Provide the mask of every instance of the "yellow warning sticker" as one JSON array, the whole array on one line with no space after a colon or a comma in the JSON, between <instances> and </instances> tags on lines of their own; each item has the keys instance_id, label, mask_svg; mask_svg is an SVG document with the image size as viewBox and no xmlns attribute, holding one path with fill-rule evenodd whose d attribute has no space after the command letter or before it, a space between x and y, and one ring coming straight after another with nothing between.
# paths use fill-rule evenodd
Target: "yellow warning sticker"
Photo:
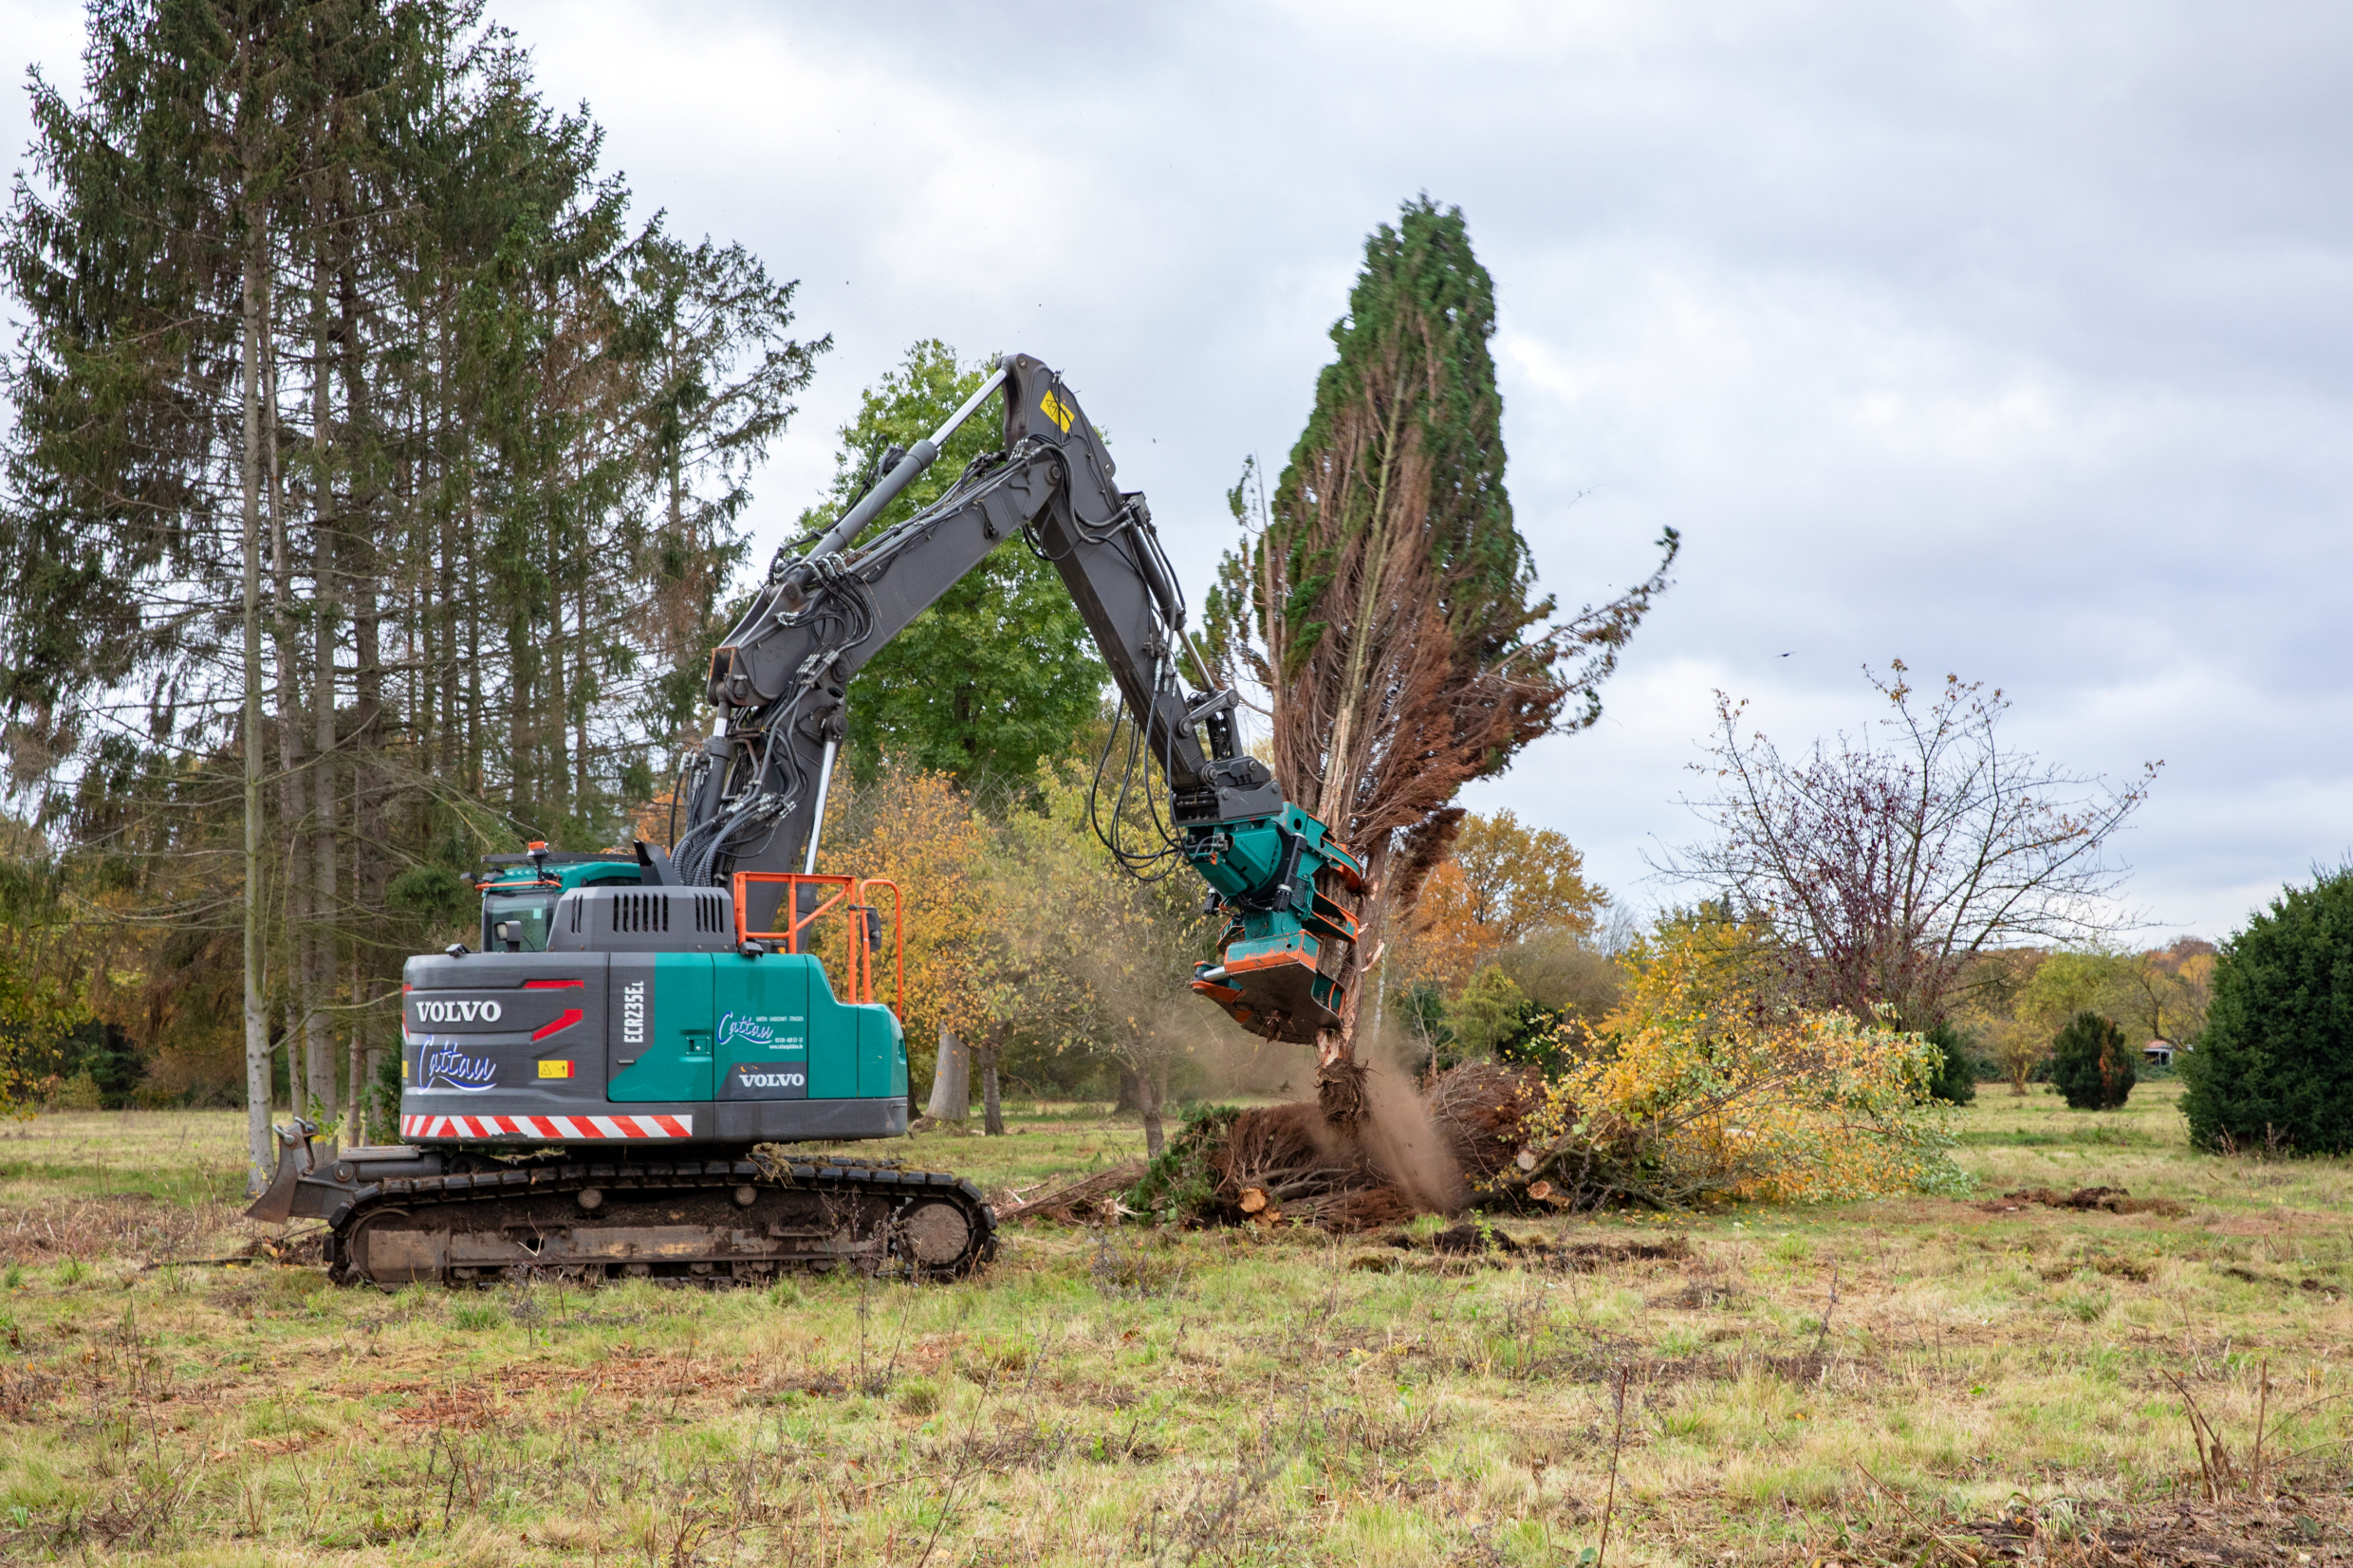
<instances>
[{"instance_id":1,"label":"yellow warning sticker","mask_svg":"<svg viewBox=\"0 0 2353 1568\"><path fill-rule=\"evenodd\" d=\"M1058 398L1054 391L1048 388L1039 407L1051 419L1064 434L1067 434L1075 418L1075 410L1067 402Z\"/></svg>"},{"instance_id":2,"label":"yellow warning sticker","mask_svg":"<svg viewBox=\"0 0 2353 1568\"><path fill-rule=\"evenodd\" d=\"M574 1062L567 1060L542 1060L538 1064L538 1076L542 1079L571 1079L574 1075Z\"/></svg>"}]
</instances>

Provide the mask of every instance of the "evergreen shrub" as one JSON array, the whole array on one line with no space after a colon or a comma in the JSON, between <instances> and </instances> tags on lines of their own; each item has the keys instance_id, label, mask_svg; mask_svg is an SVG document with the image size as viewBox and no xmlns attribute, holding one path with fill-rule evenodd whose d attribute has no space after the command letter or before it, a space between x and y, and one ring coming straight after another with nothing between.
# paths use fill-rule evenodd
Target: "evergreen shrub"
<instances>
[{"instance_id":1,"label":"evergreen shrub","mask_svg":"<svg viewBox=\"0 0 2353 1568\"><path fill-rule=\"evenodd\" d=\"M1927 1088L1931 1098L1956 1105L1971 1103L1975 1097L1979 1066L1967 1039L1950 1022L1940 1022L1924 1032L1923 1038L1938 1051L1938 1066Z\"/></svg>"},{"instance_id":2,"label":"evergreen shrub","mask_svg":"<svg viewBox=\"0 0 2353 1568\"><path fill-rule=\"evenodd\" d=\"M2221 948L2216 957L2212 1000L2203 1034L2177 1062L2186 1083L2181 1101L2194 1143L2208 1150L2283 1149L2308 1155L2353 1153L2353 864L2318 877L2311 888L2290 888Z\"/></svg>"},{"instance_id":3,"label":"evergreen shrub","mask_svg":"<svg viewBox=\"0 0 2353 1568\"><path fill-rule=\"evenodd\" d=\"M2136 1067L2122 1030L2112 1021L2095 1011L2079 1011L2058 1033L2050 1058L2050 1079L2072 1109L2107 1110L2122 1107L2136 1080Z\"/></svg>"}]
</instances>

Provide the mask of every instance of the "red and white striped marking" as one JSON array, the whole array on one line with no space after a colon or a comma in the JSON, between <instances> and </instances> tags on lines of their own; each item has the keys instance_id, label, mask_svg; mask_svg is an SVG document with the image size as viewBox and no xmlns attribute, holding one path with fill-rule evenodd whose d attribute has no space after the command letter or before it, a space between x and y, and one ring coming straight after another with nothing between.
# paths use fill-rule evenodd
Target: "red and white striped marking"
<instances>
[{"instance_id":1,"label":"red and white striped marking","mask_svg":"<svg viewBox=\"0 0 2353 1568\"><path fill-rule=\"evenodd\" d=\"M693 1137L693 1118L691 1115L624 1115L585 1116L402 1115L399 1127L403 1138L442 1139L528 1138L568 1141L574 1140Z\"/></svg>"}]
</instances>

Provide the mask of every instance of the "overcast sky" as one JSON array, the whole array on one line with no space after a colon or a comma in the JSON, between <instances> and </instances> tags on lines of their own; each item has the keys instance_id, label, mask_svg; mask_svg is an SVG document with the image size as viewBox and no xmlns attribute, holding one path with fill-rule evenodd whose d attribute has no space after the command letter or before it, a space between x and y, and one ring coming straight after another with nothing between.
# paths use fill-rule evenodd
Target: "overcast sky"
<instances>
[{"instance_id":1,"label":"overcast sky","mask_svg":"<svg viewBox=\"0 0 2353 1568\"><path fill-rule=\"evenodd\" d=\"M1568 833L1606 886L1642 907L1675 896L1645 875L1644 851L1693 834L1678 805L1720 687L1788 749L1875 716L1861 667L1891 659L2002 687L2017 744L2121 781L2158 758L2167 766L2122 850L2153 931L2224 934L2287 881L2353 852L2353 663L2344 652L2353 547L2353 8L2314 4L1733 4L989 6L502 4L554 101L587 101L639 204L684 232L743 241L802 288L803 323L836 343L758 489L761 559L820 486L855 396L918 337L940 336L972 356L1021 348L1062 369L1152 507L1196 600L1231 533L1221 496L1249 452L1278 465L1300 429L1367 231L1417 192L1461 207L1497 286L1510 490L1546 586L1573 606L1644 575L1663 526L1686 539L1677 584L1631 647L1598 730L1542 743L1471 800ZM81 13L69 6L0 0L0 62L76 79ZM29 135L21 91L0 112L12 153Z\"/></svg>"}]
</instances>

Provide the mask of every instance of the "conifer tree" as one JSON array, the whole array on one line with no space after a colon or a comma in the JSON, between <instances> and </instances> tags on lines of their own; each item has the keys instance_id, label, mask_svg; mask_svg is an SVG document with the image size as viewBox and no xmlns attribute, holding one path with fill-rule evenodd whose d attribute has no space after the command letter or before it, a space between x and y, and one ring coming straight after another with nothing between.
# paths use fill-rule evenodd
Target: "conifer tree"
<instances>
[{"instance_id":1,"label":"conifer tree","mask_svg":"<svg viewBox=\"0 0 2353 1568\"><path fill-rule=\"evenodd\" d=\"M2206 1026L2182 1061L2187 1083L2180 1101L2193 1143L2206 1150L2288 1152L2309 1156L2353 1153L2353 864L2321 872L2310 886L2289 887L2221 946Z\"/></svg>"},{"instance_id":2,"label":"conifer tree","mask_svg":"<svg viewBox=\"0 0 2353 1568\"><path fill-rule=\"evenodd\" d=\"M1600 714L1598 688L1665 580L1677 544L1670 530L1658 572L1617 600L1554 624L1555 600L1535 595L1536 573L1506 493L1501 401L1488 342L1496 323L1492 281L1473 253L1462 213L1421 197L1371 235L1346 313L1330 330L1338 358L1320 373L1312 413L1270 497L1250 513L1254 466L1230 498L1238 520L1256 529L1224 563L1209 609L1214 645L1268 693L1272 716L1272 767L1288 796L1325 821L1366 863L1359 944L1325 960L1346 991L1341 1024L1320 1042L1322 1101L1334 1120L1353 1122L1362 1104L1361 1069L1354 1061L1358 964L1381 947L1388 925L1411 911L1425 875L1446 851L1462 814L1452 802L1462 783L1498 773L1536 736L1588 726Z\"/></svg>"},{"instance_id":3,"label":"conifer tree","mask_svg":"<svg viewBox=\"0 0 2353 1568\"><path fill-rule=\"evenodd\" d=\"M462 933L463 871L527 838L596 847L622 839L681 730L666 691L740 559L747 466L782 427L823 343L790 340L792 290L738 248L676 243L654 221L634 233L592 120L548 109L520 48L468 0L324 0L299 8L195 0L106 0L92 8L81 94L33 84L36 140L0 232L6 288L26 326L1 386L15 415L0 447L0 711L13 798L56 850L66 902L112 949L83 968L83 1005L180 1061L147 1080L233 1096L218 1059L238 1031L213 972L244 948L246 1092L257 1167L264 1163L274 1071L283 1103L356 1119L391 1030L403 955Z\"/></svg>"}]
</instances>

